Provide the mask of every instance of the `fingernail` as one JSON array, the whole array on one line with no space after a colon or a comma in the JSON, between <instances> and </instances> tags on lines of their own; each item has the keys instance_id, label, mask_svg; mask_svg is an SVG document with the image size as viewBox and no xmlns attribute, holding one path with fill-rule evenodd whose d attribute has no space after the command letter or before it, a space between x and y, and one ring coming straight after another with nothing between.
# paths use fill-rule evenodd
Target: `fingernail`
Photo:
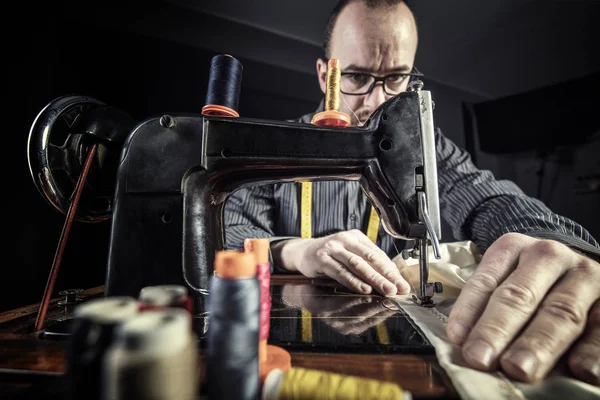
<instances>
[{"instance_id":1,"label":"fingernail","mask_svg":"<svg viewBox=\"0 0 600 400\"><path fill-rule=\"evenodd\" d=\"M410 287L408 283L406 281L400 280L395 283L399 293L405 293L410 291Z\"/></svg>"},{"instance_id":2,"label":"fingernail","mask_svg":"<svg viewBox=\"0 0 600 400\"><path fill-rule=\"evenodd\" d=\"M382 286L383 286L383 290L386 295L394 295L397 293L397 289L392 283L388 282L384 282Z\"/></svg>"},{"instance_id":3,"label":"fingernail","mask_svg":"<svg viewBox=\"0 0 600 400\"><path fill-rule=\"evenodd\" d=\"M360 288L363 293L367 294L371 293L372 289L371 286L370 286L366 284L361 284Z\"/></svg>"},{"instance_id":4,"label":"fingernail","mask_svg":"<svg viewBox=\"0 0 600 400\"><path fill-rule=\"evenodd\" d=\"M492 363L494 356L494 349L487 343L481 340L475 340L475 341L467 343L464 348L464 352L466 353L466 357L473 362L470 364L476 364L473 366L485 369L489 369Z\"/></svg>"},{"instance_id":5,"label":"fingernail","mask_svg":"<svg viewBox=\"0 0 600 400\"><path fill-rule=\"evenodd\" d=\"M592 375L597 379L600 379L600 360L596 358L590 357L586 357L588 358L583 359L579 364L583 370L590 373Z\"/></svg>"},{"instance_id":6,"label":"fingernail","mask_svg":"<svg viewBox=\"0 0 600 400\"><path fill-rule=\"evenodd\" d=\"M458 322L453 322L448 325L448 336L451 341L456 344L462 344L466 339L468 335L468 331L462 323Z\"/></svg>"},{"instance_id":7,"label":"fingernail","mask_svg":"<svg viewBox=\"0 0 600 400\"><path fill-rule=\"evenodd\" d=\"M538 368L538 360L534 353L528 350L519 350L514 352L510 353L505 357L505 361L511 364L518 369L528 378L534 377L536 372Z\"/></svg>"}]
</instances>

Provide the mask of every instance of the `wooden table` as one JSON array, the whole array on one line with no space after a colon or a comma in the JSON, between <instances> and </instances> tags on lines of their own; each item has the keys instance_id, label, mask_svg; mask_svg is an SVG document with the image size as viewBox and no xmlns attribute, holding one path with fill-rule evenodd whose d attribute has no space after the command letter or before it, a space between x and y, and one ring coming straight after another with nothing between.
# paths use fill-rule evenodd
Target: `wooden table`
<instances>
[{"instance_id":1,"label":"wooden table","mask_svg":"<svg viewBox=\"0 0 600 400\"><path fill-rule=\"evenodd\" d=\"M298 276L272 276L272 293L273 301L269 342L287 348L292 355L292 366L302 367L395 382L413 395L415 399L454 399L458 397L451 383L439 365L432 350L405 317L384 307L384 299L377 296L353 295L329 281L314 280ZM32 332L38 308L37 304L0 313L0 398L64 398L65 341L42 339L39 332ZM46 326L71 317L74 306L59 306L57 298L52 300L48 311ZM80 296L85 299L103 296L103 286L83 291ZM196 321L201 322L203 316L196 316Z\"/></svg>"}]
</instances>

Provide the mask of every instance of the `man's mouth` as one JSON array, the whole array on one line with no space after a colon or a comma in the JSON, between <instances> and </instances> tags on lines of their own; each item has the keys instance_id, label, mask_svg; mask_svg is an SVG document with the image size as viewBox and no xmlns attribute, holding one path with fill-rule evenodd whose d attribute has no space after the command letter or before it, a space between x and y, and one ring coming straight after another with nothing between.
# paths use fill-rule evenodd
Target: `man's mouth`
<instances>
[{"instance_id":1,"label":"man's mouth","mask_svg":"<svg viewBox=\"0 0 600 400\"><path fill-rule=\"evenodd\" d=\"M361 126L366 122L372 113L370 112L363 112L355 115L358 121L358 125Z\"/></svg>"}]
</instances>

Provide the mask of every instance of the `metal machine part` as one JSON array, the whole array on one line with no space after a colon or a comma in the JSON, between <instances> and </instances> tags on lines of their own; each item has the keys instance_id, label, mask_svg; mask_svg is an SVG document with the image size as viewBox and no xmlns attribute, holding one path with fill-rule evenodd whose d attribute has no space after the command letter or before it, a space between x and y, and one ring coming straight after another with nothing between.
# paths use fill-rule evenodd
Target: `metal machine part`
<instances>
[{"instance_id":1,"label":"metal machine part","mask_svg":"<svg viewBox=\"0 0 600 400\"><path fill-rule=\"evenodd\" d=\"M125 113L88 96L63 96L52 101L38 113L30 129L28 140L28 161L30 172L36 187L42 196L56 211L67 214L78 179L82 172L86 156L93 143L100 143L91 170L85 184L84 194L74 219L84 222L99 222L109 219L112 214L116 168L124 139L134 126L135 121Z\"/></svg>"},{"instance_id":2,"label":"metal machine part","mask_svg":"<svg viewBox=\"0 0 600 400\"><path fill-rule=\"evenodd\" d=\"M419 298L429 304L437 286L428 282L427 243L438 244L440 228L432 109L429 92L415 89L395 96L380 106L362 128L321 127L307 124L254 119L180 114L150 118L136 125L125 115L92 99L83 97L66 97L49 104L40 114L32 126L29 148L31 173L40 191L61 213L68 207L69 186L59 184L55 176L60 170L73 178L78 173L80 147L85 147L90 136L108 147L127 136L119 151L110 147L111 160L119 152L118 163L98 159L95 177L91 175L86 185L104 189L90 197L107 201L100 208L84 205L79 219L86 221L102 220L112 216L109 256L106 283L106 294L136 296L144 286L185 283L197 299L207 294L216 251L224 248L226 239L223 221L224 206L229 195L237 189L269 183L336 179L358 181L380 216L384 229L395 238L416 240L420 249L422 280ZM49 143L61 123L65 125L66 139L60 144ZM112 187L97 185L94 177L105 183L116 182Z\"/></svg>"},{"instance_id":3,"label":"metal machine part","mask_svg":"<svg viewBox=\"0 0 600 400\"><path fill-rule=\"evenodd\" d=\"M28 139L28 162L31 175L38 190L54 209L66 215L66 217L35 324L35 330L41 330L44 326L46 314L56 281L68 237L74 220L86 222L98 222L108 219L112 214L112 203L114 191L116 167L123 140L134 124L134 120L127 114L113 107L108 106L92 98L83 96L64 96L51 101L36 117L31 127ZM68 297L63 304L70 302Z\"/></svg>"},{"instance_id":4,"label":"metal machine part","mask_svg":"<svg viewBox=\"0 0 600 400\"><path fill-rule=\"evenodd\" d=\"M359 181L378 213L387 232L396 238L417 239L439 236L434 227L440 225L437 198L426 202L431 233L419 209L418 191L428 194L436 179L431 170L435 165L435 152L423 151L424 144L419 92L405 92L381 105L362 128L329 128L307 124L254 119L205 116L194 114L171 114L170 124L161 123L161 117L149 119L139 124L127 140L117 177L106 290L110 294L138 293L141 287L153 284L186 284L196 294L206 294L216 251L224 248L226 239L223 223L224 204L229 195L237 189L268 183L334 179ZM430 111L422 118L433 118ZM419 174L424 177L416 186ZM183 271L171 266L182 265Z\"/></svg>"},{"instance_id":5,"label":"metal machine part","mask_svg":"<svg viewBox=\"0 0 600 400\"><path fill-rule=\"evenodd\" d=\"M62 300L58 302L58 305L63 306L70 306L75 305L83 301L83 299L78 296L82 291L83 293L83 289L65 289L67 290L60 291L59 294L64 296L66 297Z\"/></svg>"}]
</instances>

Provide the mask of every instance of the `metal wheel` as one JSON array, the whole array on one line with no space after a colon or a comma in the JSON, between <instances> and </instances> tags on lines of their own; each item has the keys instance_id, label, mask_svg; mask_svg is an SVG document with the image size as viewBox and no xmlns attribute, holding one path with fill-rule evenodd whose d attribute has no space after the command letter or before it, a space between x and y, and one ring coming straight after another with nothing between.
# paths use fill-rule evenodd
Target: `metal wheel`
<instances>
[{"instance_id":1,"label":"metal wheel","mask_svg":"<svg viewBox=\"0 0 600 400\"><path fill-rule=\"evenodd\" d=\"M31 175L39 192L55 210L66 215L89 148L94 143L100 144L86 181L75 219L84 222L99 222L109 219L112 213L116 173L121 148L125 137L134 125L133 118L95 99L85 96L66 96L55 99L39 112L31 127L28 139L28 162Z\"/></svg>"}]
</instances>

